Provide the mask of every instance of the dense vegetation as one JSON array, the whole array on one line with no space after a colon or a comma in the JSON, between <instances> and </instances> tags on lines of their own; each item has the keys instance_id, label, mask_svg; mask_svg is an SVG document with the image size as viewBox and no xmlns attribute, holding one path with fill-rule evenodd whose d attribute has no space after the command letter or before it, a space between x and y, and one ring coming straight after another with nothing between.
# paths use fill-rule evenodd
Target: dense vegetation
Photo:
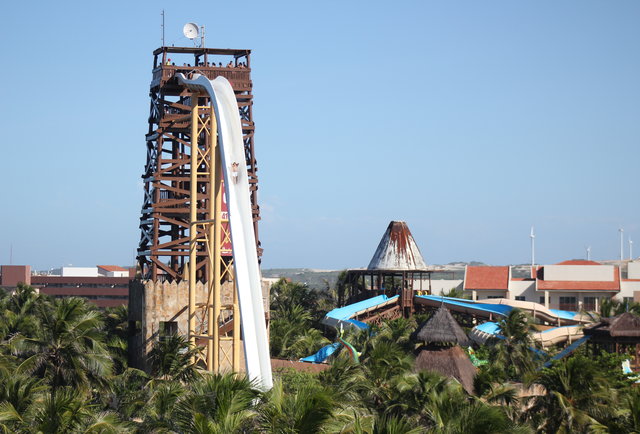
<instances>
[{"instance_id":1,"label":"dense vegetation","mask_svg":"<svg viewBox=\"0 0 640 434\"><path fill-rule=\"evenodd\" d=\"M36 293L29 286L21 286L12 294L0 294L0 430L9 433L110 433L133 432L224 433L243 432L312 433L316 432L371 433L445 432L454 433L557 432L640 432L640 393L621 372L615 355L598 359L577 355L558 363L549 369L537 370L540 362L531 358L525 318L515 315L506 319L501 326L508 339L477 351L491 360L476 377L476 395L468 395L456 381L429 372L413 372L415 319L398 319L361 333L342 336L360 350L360 363L355 363L346 350L338 353L329 369L317 374L288 371L277 373L274 389L264 393L240 375L204 373L190 361L193 350L182 337L172 336L155 344L150 374L126 366L126 309L99 310L78 298L53 299ZM280 282L273 291L271 336L273 353L290 359L309 354L336 336L325 335L318 321L334 301L330 293L313 292L303 285ZM518 382L543 387L543 393L530 399L518 398Z\"/></svg>"}]
</instances>

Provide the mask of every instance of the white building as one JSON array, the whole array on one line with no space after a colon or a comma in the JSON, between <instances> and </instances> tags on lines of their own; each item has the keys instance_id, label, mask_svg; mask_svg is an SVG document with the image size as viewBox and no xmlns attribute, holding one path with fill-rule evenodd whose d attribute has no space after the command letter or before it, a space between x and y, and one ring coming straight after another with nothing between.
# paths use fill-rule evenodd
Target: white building
<instances>
[{"instance_id":1,"label":"white building","mask_svg":"<svg viewBox=\"0 0 640 434\"><path fill-rule=\"evenodd\" d=\"M113 265L97 265L97 271L101 276L112 277L130 277L129 270L122 267L117 266Z\"/></svg>"},{"instance_id":2,"label":"white building","mask_svg":"<svg viewBox=\"0 0 640 434\"><path fill-rule=\"evenodd\" d=\"M593 261L573 260L551 265L538 266L531 268L531 276L526 278L513 278L510 266L466 266L463 288L475 300L494 298L503 298L540 303L550 308L575 311L580 310L597 310L602 298L615 298L620 301L633 300L640 302L640 262L629 262L627 278L622 279L620 267L613 265L604 265Z\"/></svg>"},{"instance_id":3,"label":"white building","mask_svg":"<svg viewBox=\"0 0 640 434\"><path fill-rule=\"evenodd\" d=\"M97 277L99 276L97 267L72 267L69 266L61 268L61 277Z\"/></svg>"}]
</instances>

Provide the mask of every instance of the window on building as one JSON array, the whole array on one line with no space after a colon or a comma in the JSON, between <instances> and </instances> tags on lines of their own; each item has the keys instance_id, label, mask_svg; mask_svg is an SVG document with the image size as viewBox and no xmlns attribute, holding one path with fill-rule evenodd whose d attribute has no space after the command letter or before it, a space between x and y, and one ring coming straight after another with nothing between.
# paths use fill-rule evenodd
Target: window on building
<instances>
[{"instance_id":1,"label":"window on building","mask_svg":"<svg viewBox=\"0 0 640 434\"><path fill-rule=\"evenodd\" d=\"M540 296L539 299L539 303L543 305L545 304L545 298L544 296Z\"/></svg>"},{"instance_id":2,"label":"window on building","mask_svg":"<svg viewBox=\"0 0 640 434\"><path fill-rule=\"evenodd\" d=\"M562 310L574 311L577 310L577 302L576 297L559 297L560 304L559 309Z\"/></svg>"},{"instance_id":3,"label":"window on building","mask_svg":"<svg viewBox=\"0 0 640 434\"><path fill-rule=\"evenodd\" d=\"M623 297L623 303L626 305L628 305L634 302L634 297Z\"/></svg>"},{"instance_id":4,"label":"window on building","mask_svg":"<svg viewBox=\"0 0 640 434\"><path fill-rule=\"evenodd\" d=\"M177 321L160 321L159 324L159 337L161 341L164 338L178 333L178 325Z\"/></svg>"},{"instance_id":5,"label":"window on building","mask_svg":"<svg viewBox=\"0 0 640 434\"><path fill-rule=\"evenodd\" d=\"M589 296L583 298L583 310L588 311L595 311L596 309L596 303L597 297Z\"/></svg>"},{"instance_id":6,"label":"window on building","mask_svg":"<svg viewBox=\"0 0 640 434\"><path fill-rule=\"evenodd\" d=\"M505 297L498 295L496 295L498 296L495 295L491 296L487 296L487 299L500 299Z\"/></svg>"},{"instance_id":7,"label":"window on building","mask_svg":"<svg viewBox=\"0 0 640 434\"><path fill-rule=\"evenodd\" d=\"M526 296L515 296L515 300L518 301L524 301L526 300L525 297Z\"/></svg>"}]
</instances>

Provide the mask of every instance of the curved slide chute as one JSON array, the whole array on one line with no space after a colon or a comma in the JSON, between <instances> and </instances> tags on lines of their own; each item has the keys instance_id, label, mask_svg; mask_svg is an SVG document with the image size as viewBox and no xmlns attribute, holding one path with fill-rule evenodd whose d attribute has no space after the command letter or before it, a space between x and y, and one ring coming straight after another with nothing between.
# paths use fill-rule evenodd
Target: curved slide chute
<instances>
[{"instance_id":1,"label":"curved slide chute","mask_svg":"<svg viewBox=\"0 0 640 434\"><path fill-rule=\"evenodd\" d=\"M458 312L467 313L489 318L507 316L509 312L515 308L525 311L534 317L544 321L559 324L557 325L567 324L590 323L591 319L576 312L553 309L549 309L538 303L519 301L507 299L490 299L477 301L439 296L427 296L423 295L414 297L414 303L436 307L443 304L450 310Z\"/></svg>"},{"instance_id":2,"label":"curved slide chute","mask_svg":"<svg viewBox=\"0 0 640 434\"><path fill-rule=\"evenodd\" d=\"M368 325L353 318L371 311L396 304L399 299L398 295L391 297L384 295L380 295L342 307L331 310L327 313L322 321L323 324L336 328L336 329L354 327L360 329L367 329Z\"/></svg>"},{"instance_id":3,"label":"curved slide chute","mask_svg":"<svg viewBox=\"0 0 640 434\"><path fill-rule=\"evenodd\" d=\"M544 347L548 347L557 344L567 342L571 343L583 337L582 325L570 325L566 326L554 327L549 329L532 333L531 337L538 342ZM473 328L468 336L475 342L479 344L483 344L489 339L493 337L501 338L498 322L486 322Z\"/></svg>"},{"instance_id":4,"label":"curved slide chute","mask_svg":"<svg viewBox=\"0 0 640 434\"><path fill-rule=\"evenodd\" d=\"M196 74L189 80L182 74L176 74L180 83L191 90L208 94L213 105L218 125L218 135L228 209L236 282L238 292L247 374L251 380L256 380L264 390L272 388L272 374L262 295L260 274L249 192L249 186L241 124L236 98L230 83L223 77L218 77L213 81L202 75Z\"/></svg>"}]
</instances>

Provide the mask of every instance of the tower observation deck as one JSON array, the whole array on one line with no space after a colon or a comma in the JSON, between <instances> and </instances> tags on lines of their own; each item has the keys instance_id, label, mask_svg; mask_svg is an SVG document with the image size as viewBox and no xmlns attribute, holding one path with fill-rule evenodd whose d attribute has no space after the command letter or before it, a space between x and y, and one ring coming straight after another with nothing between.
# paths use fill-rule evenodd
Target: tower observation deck
<instances>
[{"instance_id":1,"label":"tower observation deck","mask_svg":"<svg viewBox=\"0 0 640 434\"><path fill-rule=\"evenodd\" d=\"M189 257L191 146L193 142L191 135L192 92L177 82L176 74L181 73L188 77L200 74L210 79L222 76L231 82L238 104L241 121L257 250L259 258L262 252L258 235L258 223L260 216L257 194L258 188L257 167L254 150L254 125L252 113L253 100L251 75L250 50L176 47L161 47L154 51L152 78L150 86L150 109L146 139L147 157L143 175L144 195L140 221L141 236L137 252L141 278L145 280L181 281L187 278L186 268ZM213 188L206 178L200 178L197 185L198 197L198 220L214 219L209 213L209 193ZM207 252L204 245L197 245L197 278L202 281L208 274ZM222 256L231 257L231 244L222 245ZM226 221L226 205L223 199L221 221ZM205 106L209 103L206 97L199 95L199 99Z\"/></svg>"}]
</instances>

